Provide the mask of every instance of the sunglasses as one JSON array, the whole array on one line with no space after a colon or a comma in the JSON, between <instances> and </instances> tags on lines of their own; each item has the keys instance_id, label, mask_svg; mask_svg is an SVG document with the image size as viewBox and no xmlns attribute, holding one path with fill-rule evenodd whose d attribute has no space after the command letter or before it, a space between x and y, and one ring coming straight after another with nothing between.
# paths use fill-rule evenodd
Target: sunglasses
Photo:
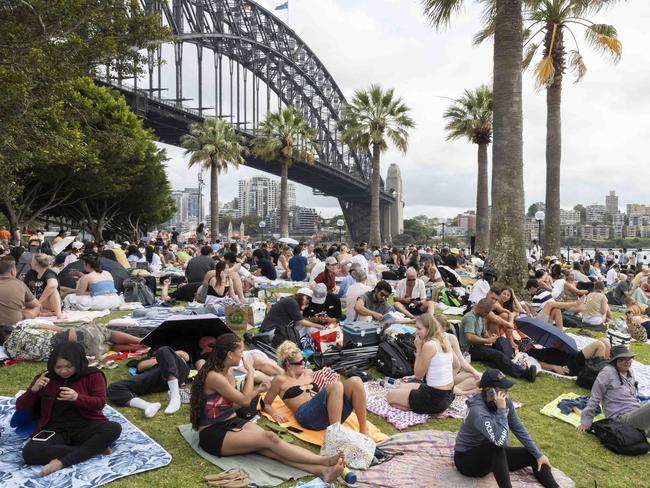
<instances>
[{"instance_id":1,"label":"sunglasses","mask_svg":"<svg viewBox=\"0 0 650 488\"><path fill-rule=\"evenodd\" d=\"M289 362L288 364L296 366L303 365L304 365L305 362L304 359L297 362Z\"/></svg>"},{"instance_id":2,"label":"sunglasses","mask_svg":"<svg viewBox=\"0 0 650 488\"><path fill-rule=\"evenodd\" d=\"M390 295L389 293L383 292L379 292L378 296L382 298L387 299Z\"/></svg>"}]
</instances>

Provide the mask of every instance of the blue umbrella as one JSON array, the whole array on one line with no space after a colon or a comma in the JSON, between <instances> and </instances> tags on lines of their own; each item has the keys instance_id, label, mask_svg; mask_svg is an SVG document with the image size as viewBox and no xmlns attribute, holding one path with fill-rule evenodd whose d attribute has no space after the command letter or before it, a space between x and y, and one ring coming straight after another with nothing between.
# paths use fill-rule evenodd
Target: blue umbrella
<instances>
[{"instance_id":1,"label":"blue umbrella","mask_svg":"<svg viewBox=\"0 0 650 488\"><path fill-rule=\"evenodd\" d=\"M571 354L577 354L579 351L575 340L557 327L548 323L541 319L536 317L520 317L514 320L518 330L528 336L536 343L545 347L558 349Z\"/></svg>"}]
</instances>

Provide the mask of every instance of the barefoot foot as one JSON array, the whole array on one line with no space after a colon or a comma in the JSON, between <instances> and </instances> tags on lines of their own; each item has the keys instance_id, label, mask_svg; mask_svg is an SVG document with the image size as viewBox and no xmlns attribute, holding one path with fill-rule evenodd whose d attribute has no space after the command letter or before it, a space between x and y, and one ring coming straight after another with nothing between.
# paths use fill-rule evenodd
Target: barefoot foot
<instances>
[{"instance_id":1,"label":"barefoot foot","mask_svg":"<svg viewBox=\"0 0 650 488\"><path fill-rule=\"evenodd\" d=\"M344 460L340 458L335 465L328 467L324 469L322 478L325 482L329 483L335 481L338 477L342 475L345 467Z\"/></svg>"},{"instance_id":2,"label":"barefoot foot","mask_svg":"<svg viewBox=\"0 0 650 488\"><path fill-rule=\"evenodd\" d=\"M59 470L63 469L63 466L60 460L56 459L54 459L44 466L40 473L40 477L44 477Z\"/></svg>"}]
</instances>

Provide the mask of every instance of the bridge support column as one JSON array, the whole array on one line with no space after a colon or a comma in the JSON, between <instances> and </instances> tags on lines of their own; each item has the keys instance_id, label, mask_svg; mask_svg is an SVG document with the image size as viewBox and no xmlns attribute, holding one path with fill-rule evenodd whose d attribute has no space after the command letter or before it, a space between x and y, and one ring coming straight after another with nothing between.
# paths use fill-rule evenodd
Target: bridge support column
<instances>
[{"instance_id":1,"label":"bridge support column","mask_svg":"<svg viewBox=\"0 0 650 488\"><path fill-rule=\"evenodd\" d=\"M370 201L366 204L357 202L349 202L339 199L348 230L349 230L353 243L368 241L370 232ZM388 205L380 205L380 229L382 242L392 242L391 227L391 218L390 211L391 207Z\"/></svg>"},{"instance_id":2,"label":"bridge support column","mask_svg":"<svg viewBox=\"0 0 650 488\"><path fill-rule=\"evenodd\" d=\"M392 229L391 220L391 205L380 205L380 215L381 237L383 243L388 243L392 242L392 238L391 227Z\"/></svg>"}]
</instances>

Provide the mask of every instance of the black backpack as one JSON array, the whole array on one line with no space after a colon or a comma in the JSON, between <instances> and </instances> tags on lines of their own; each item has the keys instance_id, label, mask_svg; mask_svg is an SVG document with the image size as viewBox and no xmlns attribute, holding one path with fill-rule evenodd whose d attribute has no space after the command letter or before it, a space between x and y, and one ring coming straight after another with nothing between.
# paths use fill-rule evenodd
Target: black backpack
<instances>
[{"instance_id":1,"label":"black backpack","mask_svg":"<svg viewBox=\"0 0 650 488\"><path fill-rule=\"evenodd\" d=\"M640 430L628 424L612 419L603 419L592 424L591 430L600 440L603 445L608 449L618 454L632 456L646 454L650 449L650 445L644 433Z\"/></svg>"},{"instance_id":2,"label":"black backpack","mask_svg":"<svg viewBox=\"0 0 650 488\"><path fill-rule=\"evenodd\" d=\"M586 360L585 365L579 372L577 376L576 383L583 388L591 389L598 375L603 368L609 364L607 360L602 358L590 358Z\"/></svg>"},{"instance_id":3,"label":"black backpack","mask_svg":"<svg viewBox=\"0 0 650 488\"><path fill-rule=\"evenodd\" d=\"M412 366L415 361L415 357L416 349L414 341L415 337L413 334L398 334L396 337L397 344L402 350L405 354L407 359Z\"/></svg>"},{"instance_id":4,"label":"black backpack","mask_svg":"<svg viewBox=\"0 0 650 488\"><path fill-rule=\"evenodd\" d=\"M413 369L405 353L396 340L391 337L387 337L381 341L378 347L376 359L377 369L385 375L394 378L399 378L413 374Z\"/></svg>"},{"instance_id":5,"label":"black backpack","mask_svg":"<svg viewBox=\"0 0 650 488\"><path fill-rule=\"evenodd\" d=\"M296 344L301 348L301 343L299 335L294 322L290 322L289 324L283 324L276 326L275 331L272 342L272 346L276 348L284 342L288 340Z\"/></svg>"},{"instance_id":6,"label":"black backpack","mask_svg":"<svg viewBox=\"0 0 650 488\"><path fill-rule=\"evenodd\" d=\"M125 302L139 302L146 306L155 304L155 298L150 288L147 286L145 278L131 276L123 281L123 293Z\"/></svg>"}]
</instances>

